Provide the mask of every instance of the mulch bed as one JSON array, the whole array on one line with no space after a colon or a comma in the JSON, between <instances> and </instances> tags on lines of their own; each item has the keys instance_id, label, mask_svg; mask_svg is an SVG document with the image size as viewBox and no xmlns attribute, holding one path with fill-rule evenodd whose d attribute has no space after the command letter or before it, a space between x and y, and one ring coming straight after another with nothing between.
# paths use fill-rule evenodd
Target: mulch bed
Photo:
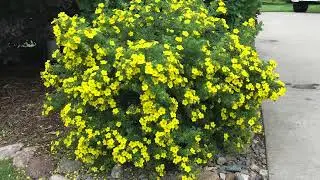
<instances>
[{"instance_id":1,"label":"mulch bed","mask_svg":"<svg viewBox=\"0 0 320 180\"><path fill-rule=\"evenodd\" d=\"M39 69L38 73L30 75L30 72L22 71L16 75L25 77L14 77L11 72L9 76L1 72L0 81L0 146L17 143L23 143L27 146L38 146L43 150L47 151L51 141L55 138L55 131L62 128L62 126L56 114L50 117L44 117L41 115L43 100L45 94L45 90L42 84L39 74Z\"/></svg>"}]
</instances>

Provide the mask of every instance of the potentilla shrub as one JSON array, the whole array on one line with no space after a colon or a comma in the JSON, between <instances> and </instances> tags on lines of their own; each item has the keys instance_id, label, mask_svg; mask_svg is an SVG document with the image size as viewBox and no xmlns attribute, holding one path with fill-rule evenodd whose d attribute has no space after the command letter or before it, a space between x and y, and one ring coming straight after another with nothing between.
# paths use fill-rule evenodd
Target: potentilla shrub
<instances>
[{"instance_id":1,"label":"potentilla shrub","mask_svg":"<svg viewBox=\"0 0 320 180\"><path fill-rule=\"evenodd\" d=\"M53 145L53 150L63 146L74 151L75 157L85 163L92 165L92 171L102 170L111 162L119 164L129 164L141 168L153 168L162 177L169 168L180 168L183 180L196 178L195 173L198 167L205 166L217 153L227 150L241 150L250 144L253 134L261 132L262 126L260 122L260 106L263 100L269 99L276 100L285 93L285 87L274 70L277 66L275 61L263 62L253 48L242 44L247 36L256 27L254 19L245 22L237 29L230 29L225 20L212 15L202 0L170 0L166 1L156 0L132 0L129 5L119 9L110 10L106 4L99 4L95 12L94 20L90 22L80 16L69 17L64 13L60 13L58 18L54 20L54 32L58 45L64 49L53 53L54 62L47 61L42 77L45 86L49 88L44 107L44 114L59 112L68 134L61 135L61 141L56 141ZM215 13L226 13L225 4L221 0Z\"/></svg>"}]
</instances>

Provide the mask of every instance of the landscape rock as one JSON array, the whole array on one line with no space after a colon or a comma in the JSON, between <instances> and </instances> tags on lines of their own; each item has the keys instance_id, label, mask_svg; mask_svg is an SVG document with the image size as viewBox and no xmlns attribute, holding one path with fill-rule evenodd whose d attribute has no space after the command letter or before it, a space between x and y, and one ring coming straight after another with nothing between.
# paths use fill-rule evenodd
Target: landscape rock
<instances>
[{"instance_id":1,"label":"landscape rock","mask_svg":"<svg viewBox=\"0 0 320 180\"><path fill-rule=\"evenodd\" d=\"M147 176L143 174L141 174L138 178L138 180L148 180Z\"/></svg>"},{"instance_id":2,"label":"landscape rock","mask_svg":"<svg viewBox=\"0 0 320 180\"><path fill-rule=\"evenodd\" d=\"M68 180L68 179L61 175L54 175L50 177L49 180Z\"/></svg>"},{"instance_id":3,"label":"landscape rock","mask_svg":"<svg viewBox=\"0 0 320 180\"><path fill-rule=\"evenodd\" d=\"M249 180L262 180L262 177L259 175L255 174L251 174Z\"/></svg>"},{"instance_id":4,"label":"landscape rock","mask_svg":"<svg viewBox=\"0 0 320 180\"><path fill-rule=\"evenodd\" d=\"M241 173L236 173L235 176L235 180L249 180L249 175Z\"/></svg>"},{"instance_id":5,"label":"landscape rock","mask_svg":"<svg viewBox=\"0 0 320 180\"><path fill-rule=\"evenodd\" d=\"M219 168L215 167L205 167L204 170L207 171L215 171Z\"/></svg>"},{"instance_id":6,"label":"landscape rock","mask_svg":"<svg viewBox=\"0 0 320 180\"><path fill-rule=\"evenodd\" d=\"M223 165L227 162L226 158L222 157L219 157L217 160L217 164L219 165Z\"/></svg>"},{"instance_id":7,"label":"landscape rock","mask_svg":"<svg viewBox=\"0 0 320 180\"><path fill-rule=\"evenodd\" d=\"M200 174L198 179L201 180L220 180L220 179L219 175L215 172L209 171L204 171L201 173Z\"/></svg>"},{"instance_id":8,"label":"landscape rock","mask_svg":"<svg viewBox=\"0 0 320 180\"><path fill-rule=\"evenodd\" d=\"M243 174L249 175L251 173L246 169L244 169L240 172Z\"/></svg>"},{"instance_id":9,"label":"landscape rock","mask_svg":"<svg viewBox=\"0 0 320 180\"><path fill-rule=\"evenodd\" d=\"M268 176L268 171L264 169L261 169L259 172L259 173L265 180Z\"/></svg>"},{"instance_id":10,"label":"landscape rock","mask_svg":"<svg viewBox=\"0 0 320 180\"><path fill-rule=\"evenodd\" d=\"M252 163L250 167L250 169L254 171L259 172L260 168L254 163Z\"/></svg>"},{"instance_id":11,"label":"landscape rock","mask_svg":"<svg viewBox=\"0 0 320 180\"><path fill-rule=\"evenodd\" d=\"M229 173L226 175L226 179L224 180L235 180L235 174L231 173Z\"/></svg>"},{"instance_id":12,"label":"landscape rock","mask_svg":"<svg viewBox=\"0 0 320 180\"><path fill-rule=\"evenodd\" d=\"M169 173L168 173L162 178L165 180L175 180L180 179L177 174Z\"/></svg>"},{"instance_id":13,"label":"landscape rock","mask_svg":"<svg viewBox=\"0 0 320 180\"><path fill-rule=\"evenodd\" d=\"M226 174L222 173L219 173L220 179L222 180L226 180Z\"/></svg>"},{"instance_id":14,"label":"landscape rock","mask_svg":"<svg viewBox=\"0 0 320 180\"><path fill-rule=\"evenodd\" d=\"M241 175L237 174L235 176L235 180L245 180Z\"/></svg>"},{"instance_id":15,"label":"landscape rock","mask_svg":"<svg viewBox=\"0 0 320 180\"><path fill-rule=\"evenodd\" d=\"M251 159L249 157L247 160L246 158L245 164L248 168L249 167L251 163Z\"/></svg>"},{"instance_id":16,"label":"landscape rock","mask_svg":"<svg viewBox=\"0 0 320 180\"><path fill-rule=\"evenodd\" d=\"M242 169L241 166L237 165L229 165L231 166L226 166L225 169L226 171L233 172L241 172Z\"/></svg>"},{"instance_id":17,"label":"landscape rock","mask_svg":"<svg viewBox=\"0 0 320 180\"><path fill-rule=\"evenodd\" d=\"M77 180L95 180L98 178L95 178L90 175L86 174L81 174L83 175L79 175L76 179ZM107 179L109 179L108 177Z\"/></svg>"},{"instance_id":18,"label":"landscape rock","mask_svg":"<svg viewBox=\"0 0 320 180\"><path fill-rule=\"evenodd\" d=\"M230 155L226 155L225 157L228 162L231 161L235 161L236 159L236 157Z\"/></svg>"},{"instance_id":19,"label":"landscape rock","mask_svg":"<svg viewBox=\"0 0 320 180\"><path fill-rule=\"evenodd\" d=\"M13 165L18 168L25 168L28 164L30 160L34 155L35 151L36 151L37 147L27 147L20 151L16 152L16 153L13 158Z\"/></svg>"},{"instance_id":20,"label":"landscape rock","mask_svg":"<svg viewBox=\"0 0 320 180\"><path fill-rule=\"evenodd\" d=\"M257 144L259 141L256 139L254 139L253 142L253 144Z\"/></svg>"},{"instance_id":21,"label":"landscape rock","mask_svg":"<svg viewBox=\"0 0 320 180\"><path fill-rule=\"evenodd\" d=\"M57 171L57 172L61 173L65 173L65 174L74 172L80 170L82 163L78 161L66 159L67 158L63 158L63 160L62 158L58 164Z\"/></svg>"},{"instance_id":22,"label":"landscape rock","mask_svg":"<svg viewBox=\"0 0 320 180\"><path fill-rule=\"evenodd\" d=\"M51 158L47 156L44 156L40 157L35 157L31 159L27 167L26 168L26 172L31 178L38 179L43 177L47 177L50 173L50 172L54 170L54 164Z\"/></svg>"},{"instance_id":23,"label":"landscape rock","mask_svg":"<svg viewBox=\"0 0 320 180\"><path fill-rule=\"evenodd\" d=\"M24 145L21 143L16 143L18 144L7 145L9 146L0 147L0 160L8 159L13 158L17 151L20 151Z\"/></svg>"},{"instance_id":24,"label":"landscape rock","mask_svg":"<svg viewBox=\"0 0 320 180\"><path fill-rule=\"evenodd\" d=\"M122 177L123 173L123 167L122 169L121 165L115 165L112 170L111 173L112 178L114 178L118 179Z\"/></svg>"}]
</instances>

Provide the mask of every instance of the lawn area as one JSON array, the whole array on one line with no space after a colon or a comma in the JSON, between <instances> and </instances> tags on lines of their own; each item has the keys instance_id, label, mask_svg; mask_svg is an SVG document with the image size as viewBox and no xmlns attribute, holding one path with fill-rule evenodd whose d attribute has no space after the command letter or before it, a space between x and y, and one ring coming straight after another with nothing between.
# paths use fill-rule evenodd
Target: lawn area
<instances>
[{"instance_id":1,"label":"lawn area","mask_svg":"<svg viewBox=\"0 0 320 180\"><path fill-rule=\"evenodd\" d=\"M261 11L264 12L293 12L293 9L292 4L288 3L263 3ZM311 13L320 13L320 4L312 4L314 5L309 5L308 11L306 12Z\"/></svg>"},{"instance_id":2,"label":"lawn area","mask_svg":"<svg viewBox=\"0 0 320 180\"><path fill-rule=\"evenodd\" d=\"M12 164L9 160L1 160L0 163L0 179L3 180L21 180L28 179L23 174L23 173L16 170L14 168Z\"/></svg>"}]
</instances>

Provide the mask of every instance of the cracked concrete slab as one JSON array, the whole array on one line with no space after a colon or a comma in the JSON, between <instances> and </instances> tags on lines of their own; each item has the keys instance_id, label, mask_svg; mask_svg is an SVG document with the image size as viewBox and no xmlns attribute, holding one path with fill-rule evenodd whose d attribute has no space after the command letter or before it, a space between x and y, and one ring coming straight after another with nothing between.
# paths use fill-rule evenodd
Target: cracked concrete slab
<instances>
[{"instance_id":1,"label":"cracked concrete slab","mask_svg":"<svg viewBox=\"0 0 320 180\"><path fill-rule=\"evenodd\" d=\"M270 102L263 104L263 114L265 121L265 129L268 163L270 180L313 180L320 179L320 145L319 141L320 133L320 90L308 90L288 88L286 96L276 103Z\"/></svg>"}]
</instances>

